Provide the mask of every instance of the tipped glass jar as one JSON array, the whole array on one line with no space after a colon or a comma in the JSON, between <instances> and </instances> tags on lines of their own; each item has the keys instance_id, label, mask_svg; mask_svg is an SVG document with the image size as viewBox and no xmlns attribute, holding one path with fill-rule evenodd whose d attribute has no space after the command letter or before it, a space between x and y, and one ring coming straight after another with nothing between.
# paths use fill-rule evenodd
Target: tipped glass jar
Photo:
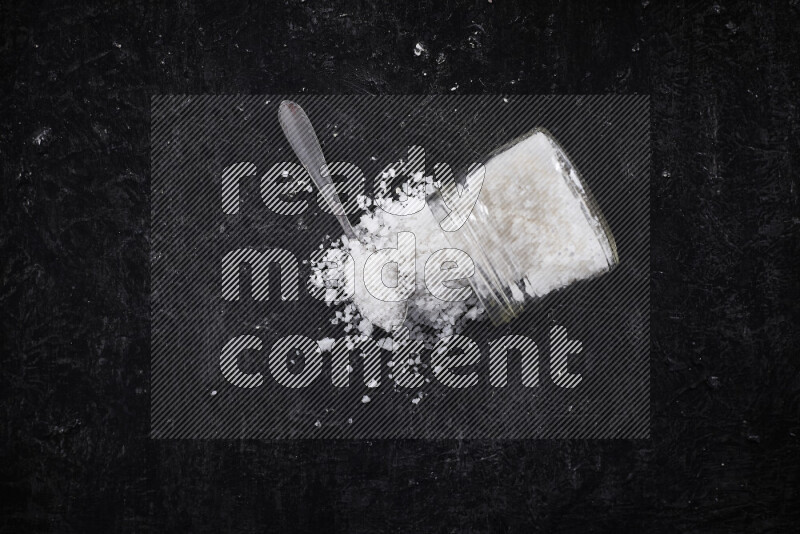
<instances>
[{"instance_id":1,"label":"tipped glass jar","mask_svg":"<svg viewBox=\"0 0 800 534\"><path fill-rule=\"evenodd\" d=\"M614 238L588 188L565 152L549 132L543 129L536 129L494 150L483 162L484 177L480 194L461 228L444 234L450 246L461 250L472 258L475 269L469 283L493 323L499 325L516 318L524 310L525 296L538 297L576 281L594 277L610 270L619 262ZM428 205L437 221L443 221L451 212L440 191L434 189L428 196Z\"/></svg>"}]
</instances>

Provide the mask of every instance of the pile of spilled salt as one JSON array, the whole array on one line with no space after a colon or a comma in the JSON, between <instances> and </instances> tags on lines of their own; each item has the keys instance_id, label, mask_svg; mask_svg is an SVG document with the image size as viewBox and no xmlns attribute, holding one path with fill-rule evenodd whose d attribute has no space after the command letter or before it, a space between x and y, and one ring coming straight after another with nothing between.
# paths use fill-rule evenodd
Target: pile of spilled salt
<instances>
[{"instance_id":1,"label":"pile of spilled salt","mask_svg":"<svg viewBox=\"0 0 800 534\"><path fill-rule=\"evenodd\" d=\"M435 332L435 337L447 337L462 330L464 322L476 319L484 313L474 296L464 301L442 301L431 294L424 282L426 262L432 253L451 247L425 202L426 190L434 186L432 178L416 173L395 192L395 196L388 196L387 181L379 182L375 200L361 196L358 201L365 213L354 228L359 241L349 240L343 235L323 251L318 261L312 263L312 285L322 289L334 279L340 288L352 284L347 292L352 294L351 301L342 310L334 312L333 324L343 323L345 332L371 337L376 326L389 333L406 322L412 338L426 338L426 333ZM374 251L398 246L398 232L411 232L415 238L415 289L407 302L388 302L374 297L367 289L364 279L364 272L367 259ZM390 287L398 284L397 271L386 268L385 284ZM328 286L324 299L330 304L336 302L340 292ZM384 179L394 178L394 167L384 171ZM352 271L341 266L351 264Z\"/></svg>"},{"instance_id":2,"label":"pile of spilled salt","mask_svg":"<svg viewBox=\"0 0 800 534\"><path fill-rule=\"evenodd\" d=\"M351 297L342 310L335 312L334 324L343 323L346 332L371 337L376 326L388 332L405 323L413 337L426 337L443 338L459 332L467 321L481 319L486 315L474 295L464 301L448 302L434 297L426 287L424 275L426 261L433 252L450 247L447 237L425 204L426 191L441 185L417 172L396 191L396 198L386 198L386 182L379 183L376 199L359 198L359 205L366 212L354 228L360 241L347 240L345 236L333 242L313 264L311 284L319 288L328 287L324 297L329 304L336 302L340 292L330 286L333 279L341 288L349 286ZM579 280L587 279L607 271L617 262L614 246L599 217L587 203L582 183L555 142L545 132L535 132L497 153L485 163L485 174L480 199L491 215L496 231L526 277L525 291L532 297L539 297ZM398 232L412 232L416 240L416 289L407 303L403 302L385 302L374 297L367 291L364 281L364 267L368 257L376 250L398 247ZM393 167L383 171L386 179L396 176ZM396 271L392 280L389 272L386 286L397 282Z\"/></svg>"}]
</instances>

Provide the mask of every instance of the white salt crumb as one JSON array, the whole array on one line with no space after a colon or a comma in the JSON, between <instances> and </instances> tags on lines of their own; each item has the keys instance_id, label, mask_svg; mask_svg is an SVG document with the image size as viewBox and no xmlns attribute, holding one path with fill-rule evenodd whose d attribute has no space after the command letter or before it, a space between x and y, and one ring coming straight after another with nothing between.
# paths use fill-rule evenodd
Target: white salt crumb
<instances>
[{"instance_id":1,"label":"white salt crumb","mask_svg":"<svg viewBox=\"0 0 800 534\"><path fill-rule=\"evenodd\" d=\"M321 423L318 419L314 424L314 426L318 428L321 427Z\"/></svg>"},{"instance_id":2,"label":"white salt crumb","mask_svg":"<svg viewBox=\"0 0 800 534\"><path fill-rule=\"evenodd\" d=\"M364 395L361 400L361 402L365 404L370 402L370 397L366 395Z\"/></svg>"},{"instance_id":3,"label":"white salt crumb","mask_svg":"<svg viewBox=\"0 0 800 534\"><path fill-rule=\"evenodd\" d=\"M327 338L327 337L317 341L321 352L327 352L332 349L334 345L336 340L333 338Z\"/></svg>"}]
</instances>

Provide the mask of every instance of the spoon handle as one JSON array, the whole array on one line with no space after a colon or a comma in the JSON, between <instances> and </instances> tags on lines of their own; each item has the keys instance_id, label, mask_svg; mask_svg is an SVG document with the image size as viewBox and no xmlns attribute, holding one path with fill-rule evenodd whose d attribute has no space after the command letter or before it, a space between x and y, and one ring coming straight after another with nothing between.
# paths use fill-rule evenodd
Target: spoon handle
<instances>
[{"instance_id":1,"label":"spoon handle","mask_svg":"<svg viewBox=\"0 0 800 534\"><path fill-rule=\"evenodd\" d=\"M309 174L325 200L330 210L336 217L348 239L357 239L354 231L345 213L344 208L332 182L324 156L311 122L301 107L297 104L284 99L279 106L279 122L288 141L301 163Z\"/></svg>"}]
</instances>

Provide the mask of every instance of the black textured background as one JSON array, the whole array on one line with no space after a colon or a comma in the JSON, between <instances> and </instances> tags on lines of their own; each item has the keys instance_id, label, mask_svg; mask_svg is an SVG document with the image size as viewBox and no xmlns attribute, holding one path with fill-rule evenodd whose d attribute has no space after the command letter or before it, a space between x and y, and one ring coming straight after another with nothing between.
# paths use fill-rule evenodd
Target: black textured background
<instances>
[{"instance_id":1,"label":"black textured background","mask_svg":"<svg viewBox=\"0 0 800 534\"><path fill-rule=\"evenodd\" d=\"M308 0L257 5L180 2L167 11L155 3L121 2L103 8L79 2L3 2L0 13L2 196L2 338L0 462L2 481L0 529L10 532L228 531L475 532L791 532L800 517L800 376L798 372L797 193L800 4L796 1L629 3L610 10L593 3L441 2L422 7ZM457 86L457 93L650 93L653 119L652 244L652 439L639 441L387 441L365 442L153 441L149 439L148 220L150 95L157 93L444 93ZM417 58L412 49L420 40L428 51Z\"/></svg>"}]
</instances>

